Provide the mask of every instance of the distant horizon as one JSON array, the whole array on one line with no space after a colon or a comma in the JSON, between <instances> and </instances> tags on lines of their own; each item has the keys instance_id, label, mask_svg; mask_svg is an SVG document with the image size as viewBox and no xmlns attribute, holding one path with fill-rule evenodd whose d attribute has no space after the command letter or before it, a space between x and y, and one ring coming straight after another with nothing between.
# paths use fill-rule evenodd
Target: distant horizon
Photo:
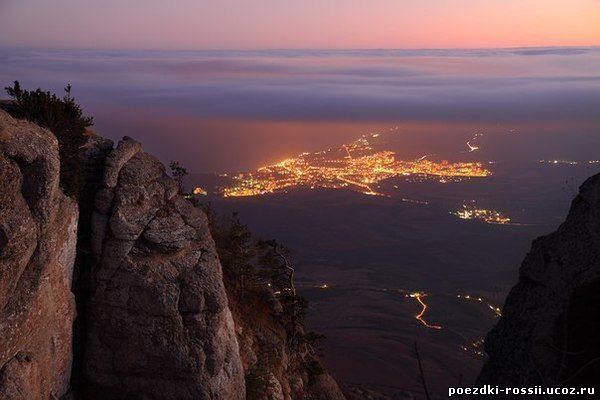
<instances>
[{"instance_id":1,"label":"distant horizon","mask_svg":"<svg viewBox=\"0 0 600 400\"><path fill-rule=\"evenodd\" d=\"M539 49L600 49L600 42L596 44L550 45L497 46L495 47L391 47L387 48L381 47L364 48L358 47L333 47L329 48L323 47L278 47L236 48L176 48L111 48L75 47L45 47L12 45L4 45L0 43L0 49L7 50L55 51L109 52L191 52L266 52L289 51L343 52L350 51L420 51L471 51L504 50Z\"/></svg>"}]
</instances>

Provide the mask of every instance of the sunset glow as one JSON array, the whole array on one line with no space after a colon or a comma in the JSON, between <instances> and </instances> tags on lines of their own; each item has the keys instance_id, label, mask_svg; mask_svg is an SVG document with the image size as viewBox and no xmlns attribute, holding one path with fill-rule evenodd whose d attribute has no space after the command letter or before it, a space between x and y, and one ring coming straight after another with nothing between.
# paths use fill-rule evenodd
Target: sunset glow
<instances>
[{"instance_id":1,"label":"sunset glow","mask_svg":"<svg viewBox=\"0 0 600 400\"><path fill-rule=\"evenodd\" d=\"M4 45L44 47L111 49L192 49L321 48L443 48L592 45L600 44L600 2L593 0L505 0L476 1L470 0L425 1L379 0L376 7L367 1L348 2L343 0L278 2L274 0L255 2L232 0L214 2L187 0L168 2L135 0L126 2L112 0L103 2L66 0L50 2L27 0L0 3L0 34Z\"/></svg>"}]
</instances>

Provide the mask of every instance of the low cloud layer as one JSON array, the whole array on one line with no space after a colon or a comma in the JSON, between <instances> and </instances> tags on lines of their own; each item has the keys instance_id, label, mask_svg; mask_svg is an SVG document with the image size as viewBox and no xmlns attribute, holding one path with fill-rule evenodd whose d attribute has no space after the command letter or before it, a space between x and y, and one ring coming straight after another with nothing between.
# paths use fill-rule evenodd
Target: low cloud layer
<instances>
[{"instance_id":1,"label":"low cloud layer","mask_svg":"<svg viewBox=\"0 0 600 400\"><path fill-rule=\"evenodd\" d=\"M184 120L229 120L254 122L357 123L375 124L425 122L429 123L450 122L493 124L538 122L594 124L600 122L600 48L526 48L501 50L388 50L300 51L284 50L262 51L142 52L0 50L0 82L6 85L18 78L27 88L42 87L59 92L67 81L73 83L75 96L97 120L100 125L119 130L119 121L141 127L142 113ZM119 120L110 121L110 111L119 109ZM228 132L213 132L209 134L226 136Z\"/></svg>"},{"instance_id":2,"label":"low cloud layer","mask_svg":"<svg viewBox=\"0 0 600 400\"><path fill-rule=\"evenodd\" d=\"M469 119L475 121L523 121L529 119L567 120L571 118L590 120L600 118L597 112L600 99L600 48L540 48L503 50L345 51L185 52L47 52L3 50L0 54L2 64L0 79L6 83L18 78L27 86L40 86L58 89L66 82L72 82L79 97L85 101L140 107L164 107L191 116L264 120L415 121L453 121Z\"/></svg>"}]
</instances>

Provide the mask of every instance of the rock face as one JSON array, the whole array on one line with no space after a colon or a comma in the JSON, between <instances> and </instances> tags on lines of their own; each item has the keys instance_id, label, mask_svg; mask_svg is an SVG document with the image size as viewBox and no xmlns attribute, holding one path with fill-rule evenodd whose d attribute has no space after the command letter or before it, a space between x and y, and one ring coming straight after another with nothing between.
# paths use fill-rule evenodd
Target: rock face
<instances>
[{"instance_id":1,"label":"rock face","mask_svg":"<svg viewBox=\"0 0 600 400\"><path fill-rule=\"evenodd\" d=\"M284 312L284 307L271 288L263 284L253 288L250 282L241 299L239 291L231 290L236 286L231 282L226 286L229 295L230 305L234 318L242 362L246 373L247 400L345 400L345 397L335 381L322 366L310 339L301 325L295 326Z\"/></svg>"},{"instance_id":2,"label":"rock face","mask_svg":"<svg viewBox=\"0 0 600 400\"><path fill-rule=\"evenodd\" d=\"M479 377L479 383L496 385L517 386L595 386L600 380L600 311L600 174L590 178L581 186L579 195L574 199L566 221L553 233L535 240L529 253L521 266L519 282L511 291L505 303L503 315L496 326L487 336L485 345L489 358Z\"/></svg>"},{"instance_id":3,"label":"rock face","mask_svg":"<svg viewBox=\"0 0 600 400\"><path fill-rule=\"evenodd\" d=\"M262 316L251 323L244 322L244 316L236 315L236 325L242 358L245 367L248 398L250 400L345 400L345 397L335 381L323 368L315 351L311 345L307 343L296 344L292 346L286 339L287 334L284 326L279 322L274 320L265 312ZM261 380L265 380L267 384L261 384ZM254 309L253 317L257 315ZM257 304L258 308L264 307Z\"/></svg>"},{"instance_id":4,"label":"rock face","mask_svg":"<svg viewBox=\"0 0 600 400\"><path fill-rule=\"evenodd\" d=\"M58 398L68 391L72 359L71 332L75 311L74 297L70 289L76 248L78 210L75 202L66 197L59 188L59 168L58 143L51 133L33 124L16 120L0 109L0 398L4 400L21 399L43 399Z\"/></svg>"},{"instance_id":5,"label":"rock face","mask_svg":"<svg viewBox=\"0 0 600 400\"><path fill-rule=\"evenodd\" d=\"M315 351L308 340L290 344L290 323L281 317L282 307L270 288L250 302L229 300L220 264L205 213L178 194L177 184L165 172L163 164L142 150L140 143L126 137L113 149L112 142L87 131L87 143L76 156L80 164L77 195L79 204L64 195L60 187L59 144L53 134L32 123L16 120L0 109L0 400L119 400L123 399L200 400L345 400L335 381L322 369ZM292 330L306 338L302 326Z\"/></svg>"},{"instance_id":6,"label":"rock face","mask_svg":"<svg viewBox=\"0 0 600 400\"><path fill-rule=\"evenodd\" d=\"M232 318L222 280L222 272L204 213L177 194L177 185L166 174L163 166L158 160L144 152L136 141L125 137L106 159L102 185L97 194L92 219L91 242L95 260L91 275L89 301L87 307L87 337L85 353L85 375L88 388L86 398L111 399L135 398L154 399L245 399L244 375Z\"/></svg>"}]
</instances>

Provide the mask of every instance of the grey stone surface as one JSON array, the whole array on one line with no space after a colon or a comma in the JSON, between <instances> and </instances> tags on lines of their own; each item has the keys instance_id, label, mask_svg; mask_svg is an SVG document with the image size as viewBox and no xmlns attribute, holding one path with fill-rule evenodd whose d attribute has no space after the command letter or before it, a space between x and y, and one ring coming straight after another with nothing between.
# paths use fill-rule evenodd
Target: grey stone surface
<instances>
[{"instance_id":1,"label":"grey stone surface","mask_svg":"<svg viewBox=\"0 0 600 400\"><path fill-rule=\"evenodd\" d=\"M106 160L103 188L98 194L93 219L93 232L96 263L92 269L91 296L88 308L85 374L90 386L87 397L101 399L141 398L152 399L244 399L245 395L244 376L232 319L223 285L221 268L204 214L178 195L176 183L166 175L163 165L155 158L142 151L138 143L126 137Z\"/></svg>"},{"instance_id":2,"label":"grey stone surface","mask_svg":"<svg viewBox=\"0 0 600 400\"><path fill-rule=\"evenodd\" d=\"M51 133L31 123L16 120L0 110L0 398L4 400L31 399L48 399L52 396L60 397L68 390L72 359L72 325L75 314L74 299L70 289L76 248L78 208L74 201L64 196L58 185L60 166L57 141Z\"/></svg>"}]
</instances>

